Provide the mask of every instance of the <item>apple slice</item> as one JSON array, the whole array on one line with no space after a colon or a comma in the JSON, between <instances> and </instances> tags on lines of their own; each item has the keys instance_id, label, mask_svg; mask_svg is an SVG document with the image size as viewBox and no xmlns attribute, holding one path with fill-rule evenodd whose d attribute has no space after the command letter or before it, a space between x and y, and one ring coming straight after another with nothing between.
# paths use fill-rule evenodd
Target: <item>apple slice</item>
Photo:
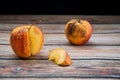
<instances>
[{"instance_id":1,"label":"apple slice","mask_svg":"<svg viewBox=\"0 0 120 80\"><path fill-rule=\"evenodd\" d=\"M67 66L72 64L72 61L70 57L66 51L62 48L57 48L52 50L51 50L48 56L48 59L55 62L56 64L61 65Z\"/></svg>"}]
</instances>

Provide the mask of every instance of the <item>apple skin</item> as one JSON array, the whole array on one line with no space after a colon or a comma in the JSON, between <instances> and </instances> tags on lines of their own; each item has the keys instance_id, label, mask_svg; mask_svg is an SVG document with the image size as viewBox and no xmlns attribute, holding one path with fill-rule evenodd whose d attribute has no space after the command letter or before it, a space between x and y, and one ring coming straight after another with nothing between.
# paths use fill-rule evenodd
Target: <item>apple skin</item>
<instances>
[{"instance_id":1,"label":"apple skin","mask_svg":"<svg viewBox=\"0 0 120 80\"><path fill-rule=\"evenodd\" d=\"M42 49L44 41L44 36L41 30L37 26L25 25L22 25L15 27L12 31L10 35L10 45L12 49L18 57L23 58L28 58L37 54L38 54L41 49ZM35 43L36 42L38 43Z\"/></svg>"},{"instance_id":2,"label":"apple skin","mask_svg":"<svg viewBox=\"0 0 120 80\"><path fill-rule=\"evenodd\" d=\"M68 66L72 64L72 61L68 53L66 51L66 56L64 61L62 61L64 62L59 65Z\"/></svg>"},{"instance_id":3,"label":"apple skin","mask_svg":"<svg viewBox=\"0 0 120 80\"><path fill-rule=\"evenodd\" d=\"M72 19L71 20L67 22L64 29L67 40L71 43L77 45L82 45L86 43L87 42L89 42L87 41L91 38L92 34L92 30L93 32L91 23L86 20L82 20Z\"/></svg>"}]
</instances>

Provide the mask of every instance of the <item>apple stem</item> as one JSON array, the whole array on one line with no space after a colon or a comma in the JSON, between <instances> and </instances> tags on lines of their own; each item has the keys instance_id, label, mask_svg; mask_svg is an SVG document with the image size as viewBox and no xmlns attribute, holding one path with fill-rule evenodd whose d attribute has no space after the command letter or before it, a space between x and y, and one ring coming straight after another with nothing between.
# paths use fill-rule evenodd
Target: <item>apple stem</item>
<instances>
[{"instance_id":1,"label":"apple stem","mask_svg":"<svg viewBox=\"0 0 120 80\"><path fill-rule=\"evenodd\" d=\"M78 17L78 22L81 23L81 19L82 18Z\"/></svg>"},{"instance_id":2,"label":"apple stem","mask_svg":"<svg viewBox=\"0 0 120 80\"><path fill-rule=\"evenodd\" d=\"M37 23L42 21L39 19L37 19L34 21L33 22L30 26L28 31L30 31L31 27Z\"/></svg>"}]
</instances>

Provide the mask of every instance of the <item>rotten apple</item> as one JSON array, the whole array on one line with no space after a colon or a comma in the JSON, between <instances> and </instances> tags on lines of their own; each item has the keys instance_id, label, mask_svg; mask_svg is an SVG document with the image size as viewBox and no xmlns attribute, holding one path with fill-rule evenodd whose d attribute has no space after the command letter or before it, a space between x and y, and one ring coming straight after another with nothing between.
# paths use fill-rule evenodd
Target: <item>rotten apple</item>
<instances>
[{"instance_id":1,"label":"rotten apple","mask_svg":"<svg viewBox=\"0 0 120 80\"><path fill-rule=\"evenodd\" d=\"M82 45L86 43L90 38L92 34L92 27L91 23L86 20L80 19L76 20L78 19L71 19L71 20L67 22L64 29L66 37L70 43L77 45Z\"/></svg>"}]
</instances>

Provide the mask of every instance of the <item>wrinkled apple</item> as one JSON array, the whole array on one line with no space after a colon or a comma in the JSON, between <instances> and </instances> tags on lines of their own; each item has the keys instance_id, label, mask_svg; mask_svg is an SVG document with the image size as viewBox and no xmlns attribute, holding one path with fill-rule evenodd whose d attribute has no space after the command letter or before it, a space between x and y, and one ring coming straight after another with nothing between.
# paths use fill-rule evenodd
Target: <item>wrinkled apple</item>
<instances>
[{"instance_id":1,"label":"wrinkled apple","mask_svg":"<svg viewBox=\"0 0 120 80\"><path fill-rule=\"evenodd\" d=\"M32 25L21 25L16 27L15 27L11 33L10 38L10 44L13 50L16 54L18 57L23 58L30 58L28 57L33 56L39 53L39 52L42 48L44 43L44 36L41 30L41 29L36 26Z\"/></svg>"},{"instance_id":2,"label":"wrinkled apple","mask_svg":"<svg viewBox=\"0 0 120 80\"><path fill-rule=\"evenodd\" d=\"M82 45L86 43L90 38L92 34L92 25L90 24L91 23L86 20L84 20L80 19L82 20L78 19L79 20L75 19L71 19L71 20L67 22L64 29L66 37L70 43L71 42L73 44L78 45Z\"/></svg>"}]
</instances>

